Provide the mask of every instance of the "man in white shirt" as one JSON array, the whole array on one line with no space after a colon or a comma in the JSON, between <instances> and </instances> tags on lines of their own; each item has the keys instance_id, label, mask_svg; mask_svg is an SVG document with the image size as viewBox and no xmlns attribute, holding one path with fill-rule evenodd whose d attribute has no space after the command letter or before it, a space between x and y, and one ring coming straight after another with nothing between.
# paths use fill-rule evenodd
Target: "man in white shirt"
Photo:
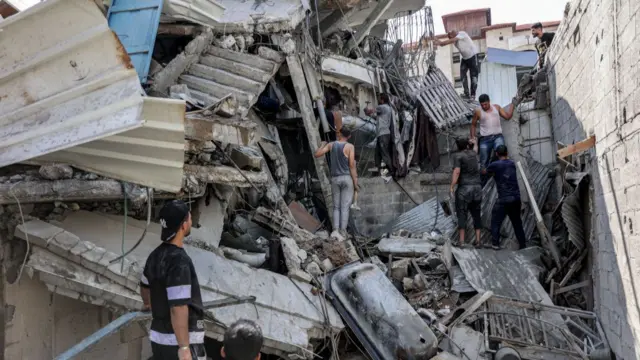
<instances>
[{"instance_id":1,"label":"man in white shirt","mask_svg":"<svg viewBox=\"0 0 640 360\"><path fill-rule=\"evenodd\" d=\"M471 99L475 99L478 80L478 75L480 71L480 65L478 59L478 49L469 35L465 32L452 30L447 35L449 39L442 41L436 39L436 44L440 46L445 46L453 43L460 53L460 73L465 97L470 97ZM467 77L467 73L470 72L471 82L471 87L470 92Z\"/></svg>"}]
</instances>

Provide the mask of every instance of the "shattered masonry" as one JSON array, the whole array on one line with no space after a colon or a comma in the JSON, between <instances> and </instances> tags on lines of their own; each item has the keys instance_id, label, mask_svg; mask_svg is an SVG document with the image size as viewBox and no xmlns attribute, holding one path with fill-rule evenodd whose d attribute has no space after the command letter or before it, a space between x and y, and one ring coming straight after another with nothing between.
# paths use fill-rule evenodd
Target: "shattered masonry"
<instances>
[{"instance_id":1,"label":"shattered masonry","mask_svg":"<svg viewBox=\"0 0 640 360\"><path fill-rule=\"evenodd\" d=\"M533 191L523 198L522 216L529 248L517 251L511 224L506 220L501 231L502 250L452 248L457 226L448 193L455 136L466 136L476 102L461 98L436 64L432 9L409 0L351 1L319 1L316 8L301 0L246 1L160 1L143 9L109 7L98 1L48 0L27 9L16 9L0 23L0 42L10 56L0 56L0 233L3 247L4 355L9 359L41 359L58 356L119 316L141 308L138 283L145 258L157 246L160 230L156 214L166 200L183 199L191 205L193 228L185 248L193 260L206 302L232 299L239 302L206 311L218 321L205 323L208 346L218 346L226 326L243 317L258 322L265 337L263 356L289 358L455 359L512 356L519 358L608 358L609 350L634 358L615 336L613 313L593 295L592 230L593 186L603 183L602 175L594 177L592 149L597 140L568 138L559 127L558 159L547 163L531 151L521 135L533 127L565 117L553 94L560 94L567 54L554 42L544 69L523 77L517 96L519 104L512 122L502 124L510 150ZM351 129L361 190L344 239L330 238L333 202L327 159L312 157L322 141L334 141L339 128ZM95 358L147 359L150 355L145 320L102 339L80 355ZM391 95L395 181L384 182L374 161L377 122L363 111L376 105L380 92ZM498 197L493 179L484 187L482 242L489 245L491 210ZM554 41L566 42L577 20L569 12ZM417 42L403 38L399 23L422 34ZM132 9L146 16L135 28L121 25L133 20ZM36 333L42 339L38 345L26 339ZM481 71L496 69L489 61ZM550 140L546 152L556 155ZM468 242L473 233L468 219Z\"/></svg>"}]
</instances>

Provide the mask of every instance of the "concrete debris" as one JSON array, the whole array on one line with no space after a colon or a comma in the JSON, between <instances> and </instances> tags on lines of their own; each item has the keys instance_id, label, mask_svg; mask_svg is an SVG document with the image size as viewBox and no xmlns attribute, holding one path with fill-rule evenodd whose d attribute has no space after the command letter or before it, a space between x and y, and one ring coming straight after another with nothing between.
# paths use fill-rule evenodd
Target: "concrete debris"
<instances>
[{"instance_id":1,"label":"concrete debris","mask_svg":"<svg viewBox=\"0 0 640 360\"><path fill-rule=\"evenodd\" d=\"M313 279L312 275L308 273L301 270L295 270L289 272L288 276L293 279L304 283L310 283Z\"/></svg>"},{"instance_id":2,"label":"concrete debris","mask_svg":"<svg viewBox=\"0 0 640 360\"><path fill-rule=\"evenodd\" d=\"M484 337L482 333L474 330L467 326L457 326L452 329L448 338L441 343L440 347L452 353L453 355L467 359L476 360L480 360L485 359L485 355L486 351L484 341Z\"/></svg>"},{"instance_id":3,"label":"concrete debris","mask_svg":"<svg viewBox=\"0 0 640 360\"><path fill-rule=\"evenodd\" d=\"M382 238L378 244L378 250L383 254L392 254L395 256L421 256L429 253L436 248L436 244L420 239L392 236Z\"/></svg>"},{"instance_id":4,"label":"concrete debris","mask_svg":"<svg viewBox=\"0 0 640 360\"><path fill-rule=\"evenodd\" d=\"M323 271L328 272L334 269L334 266L330 259L326 259L321 262L321 267Z\"/></svg>"},{"instance_id":5,"label":"concrete debris","mask_svg":"<svg viewBox=\"0 0 640 360\"><path fill-rule=\"evenodd\" d=\"M392 263L390 273L392 278L401 281L408 276L410 261L409 259L401 259L403 260L396 261Z\"/></svg>"},{"instance_id":6,"label":"concrete debris","mask_svg":"<svg viewBox=\"0 0 640 360\"><path fill-rule=\"evenodd\" d=\"M461 360L465 359L465 358L457 356L448 352L444 351L445 352L441 352L431 359L432 360Z\"/></svg>"},{"instance_id":7,"label":"concrete debris","mask_svg":"<svg viewBox=\"0 0 640 360\"><path fill-rule=\"evenodd\" d=\"M261 153L256 149L244 146L246 147L234 147L231 152L230 158L240 169L247 170L261 170L261 163L263 159Z\"/></svg>"},{"instance_id":8,"label":"concrete debris","mask_svg":"<svg viewBox=\"0 0 640 360\"><path fill-rule=\"evenodd\" d=\"M267 253L250 253L240 250L224 247L219 248L223 251L225 257L229 259L235 260L246 264L255 268L260 268L264 264L267 259Z\"/></svg>"},{"instance_id":9,"label":"concrete debris","mask_svg":"<svg viewBox=\"0 0 640 360\"><path fill-rule=\"evenodd\" d=\"M323 271L320 267L316 262L310 262L305 269L306 272L313 276L319 276L323 275Z\"/></svg>"},{"instance_id":10,"label":"concrete debris","mask_svg":"<svg viewBox=\"0 0 640 360\"><path fill-rule=\"evenodd\" d=\"M236 168L228 166L202 166L185 164L184 167L185 174L194 176L199 181L212 184L219 184L237 187L248 187L267 184L268 178L267 174L261 171L238 171Z\"/></svg>"},{"instance_id":11,"label":"concrete debris","mask_svg":"<svg viewBox=\"0 0 640 360\"><path fill-rule=\"evenodd\" d=\"M50 180L54 180L71 179L73 176L73 169L71 166L63 164L51 164L49 165L44 165L40 167L39 172L40 176L45 179Z\"/></svg>"}]
</instances>

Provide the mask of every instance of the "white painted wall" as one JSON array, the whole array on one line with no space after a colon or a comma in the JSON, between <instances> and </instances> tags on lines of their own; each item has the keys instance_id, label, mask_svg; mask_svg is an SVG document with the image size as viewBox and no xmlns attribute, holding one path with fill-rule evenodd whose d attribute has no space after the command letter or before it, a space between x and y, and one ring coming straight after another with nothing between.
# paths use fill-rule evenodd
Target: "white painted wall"
<instances>
[{"instance_id":1,"label":"white painted wall","mask_svg":"<svg viewBox=\"0 0 640 360\"><path fill-rule=\"evenodd\" d=\"M517 85L516 70L514 66L509 66L486 62L481 63L481 71L478 80L477 96L484 94L489 95L491 102L503 106L508 105L516 94L517 90Z\"/></svg>"}]
</instances>

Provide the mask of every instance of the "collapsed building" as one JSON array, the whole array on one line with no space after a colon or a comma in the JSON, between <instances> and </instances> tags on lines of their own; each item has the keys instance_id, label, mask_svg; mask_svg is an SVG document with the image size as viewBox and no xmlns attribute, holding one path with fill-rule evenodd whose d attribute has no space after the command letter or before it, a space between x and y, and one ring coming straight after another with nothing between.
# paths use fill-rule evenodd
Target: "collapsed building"
<instances>
[{"instance_id":1,"label":"collapsed building","mask_svg":"<svg viewBox=\"0 0 640 360\"><path fill-rule=\"evenodd\" d=\"M257 322L265 333L264 356L289 358L338 357L449 359L517 356L524 359L608 357L610 345L594 305L588 266L590 226L585 210L589 181L580 145L558 150L558 164L550 164L526 150L523 129L551 127L549 68L528 78L518 90L519 105L513 121L502 124L511 155L519 164L524 226L531 248L515 252L512 226L506 221L501 231L504 251L451 248L457 226L448 194L455 137L468 133L474 103L461 99L435 63L433 17L423 1L402 0L358 1L154 1L141 7L130 1L49 0L0 21L2 43L9 51L0 61L2 152L0 159L0 230L3 246L4 357L11 358L106 358L147 359L150 355L145 319L134 312L142 306L137 284L147 255L157 246L160 230L156 214L167 199L182 199L192 206L193 229L185 247L197 270L207 313L207 348L214 359L226 326L243 317ZM327 160L311 156L321 141L331 141L342 127L352 130L361 189L346 241L328 240L332 202ZM374 165L376 123L363 110L376 104L380 92L392 95L395 180L385 184ZM482 242L490 242L490 213L498 195L493 179L484 187Z\"/></svg>"}]
</instances>

